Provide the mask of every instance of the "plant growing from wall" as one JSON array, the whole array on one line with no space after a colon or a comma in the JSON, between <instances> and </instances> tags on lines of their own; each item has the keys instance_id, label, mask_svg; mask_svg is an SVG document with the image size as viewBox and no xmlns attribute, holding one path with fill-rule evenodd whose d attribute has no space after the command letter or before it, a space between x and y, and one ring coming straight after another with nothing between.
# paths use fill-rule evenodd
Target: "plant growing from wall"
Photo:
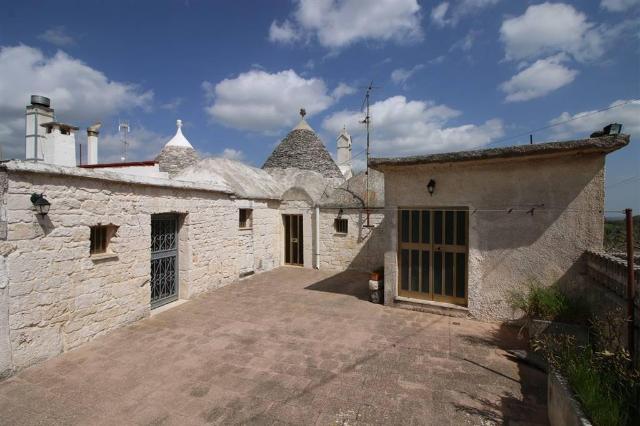
<instances>
[{"instance_id":1,"label":"plant growing from wall","mask_svg":"<svg viewBox=\"0 0 640 426\"><path fill-rule=\"evenodd\" d=\"M522 311L524 314L525 326L532 320L540 320L557 321L575 324L587 324L590 317L590 313L587 303L579 297L569 297L562 292L557 283L550 286L544 286L536 281L531 281L524 287L509 293L508 300L513 309Z\"/></svg>"}]
</instances>

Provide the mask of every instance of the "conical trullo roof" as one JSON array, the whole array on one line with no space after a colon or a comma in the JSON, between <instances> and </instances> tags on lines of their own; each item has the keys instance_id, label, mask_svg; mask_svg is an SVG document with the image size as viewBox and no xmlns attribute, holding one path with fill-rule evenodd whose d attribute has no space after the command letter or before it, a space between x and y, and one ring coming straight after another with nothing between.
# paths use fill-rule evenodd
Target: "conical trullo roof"
<instances>
[{"instance_id":1,"label":"conical trullo roof","mask_svg":"<svg viewBox=\"0 0 640 426\"><path fill-rule=\"evenodd\" d=\"M280 169L295 168L315 171L327 178L343 178L343 175L324 145L318 136L308 124L303 117L299 124L286 136L274 150L262 167L264 170L273 169Z\"/></svg>"},{"instance_id":2,"label":"conical trullo roof","mask_svg":"<svg viewBox=\"0 0 640 426\"><path fill-rule=\"evenodd\" d=\"M173 177L186 168L197 162L199 157L195 150L183 134L181 130L182 124L182 120L177 120L177 130L174 136L163 148L155 160L159 162L159 168L161 172L168 172L170 177Z\"/></svg>"}]
</instances>

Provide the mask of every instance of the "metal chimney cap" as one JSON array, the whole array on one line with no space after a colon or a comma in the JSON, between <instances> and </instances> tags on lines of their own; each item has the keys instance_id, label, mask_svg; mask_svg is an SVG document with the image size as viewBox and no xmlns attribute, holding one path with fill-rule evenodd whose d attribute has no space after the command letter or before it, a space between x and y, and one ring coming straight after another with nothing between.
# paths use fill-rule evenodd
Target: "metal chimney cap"
<instances>
[{"instance_id":1,"label":"metal chimney cap","mask_svg":"<svg viewBox=\"0 0 640 426\"><path fill-rule=\"evenodd\" d=\"M31 105L38 105L48 107L50 107L50 99L47 97L39 95L31 95Z\"/></svg>"}]
</instances>

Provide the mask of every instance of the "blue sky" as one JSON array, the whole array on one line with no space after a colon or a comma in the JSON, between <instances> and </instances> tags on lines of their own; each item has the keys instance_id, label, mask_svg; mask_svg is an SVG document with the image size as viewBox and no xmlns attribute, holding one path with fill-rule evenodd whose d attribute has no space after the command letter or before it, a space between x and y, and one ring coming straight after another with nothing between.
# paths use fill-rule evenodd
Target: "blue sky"
<instances>
[{"instance_id":1,"label":"blue sky","mask_svg":"<svg viewBox=\"0 0 640 426\"><path fill-rule=\"evenodd\" d=\"M331 151L335 151L335 137L344 124L355 140L354 155L362 151L364 139L360 110L365 86L371 79L378 88L373 93L373 155L405 155L527 143L529 136L513 137L578 115L626 102L626 105L534 133L535 142L586 136L611 121L620 121L632 138L632 145L607 157L607 209L631 207L640 212L640 151L636 138L640 136L640 0L612 0L572 2L485 0L418 1L269 1L206 2L192 1L113 1L7 2L0 17L0 136L4 157L24 158L24 108L32 92L50 96L59 121L84 126L101 119L101 161L115 160L121 156L116 127L119 119L127 119L132 127L130 160L152 159L174 132L176 118L184 120L184 134L201 153L233 157L260 167L277 142L297 123L299 107L306 107L309 121Z\"/></svg>"}]
</instances>

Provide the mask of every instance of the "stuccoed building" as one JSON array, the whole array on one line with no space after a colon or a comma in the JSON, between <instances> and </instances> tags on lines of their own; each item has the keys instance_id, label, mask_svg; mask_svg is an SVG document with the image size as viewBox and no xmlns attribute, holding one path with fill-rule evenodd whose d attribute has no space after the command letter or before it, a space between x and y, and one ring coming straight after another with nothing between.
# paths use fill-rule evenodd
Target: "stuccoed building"
<instances>
[{"instance_id":1,"label":"stuccoed building","mask_svg":"<svg viewBox=\"0 0 640 426\"><path fill-rule=\"evenodd\" d=\"M236 161L200 156L185 137L178 120L176 133L153 161L99 163L99 125L87 129L88 164L76 165L76 133L80 128L58 122L48 99L35 95L26 109L26 161L10 160L0 164L0 377L60 353L119 327L150 315L152 310L190 299L196 295L235 282L242 286L241 278L282 266L317 268L339 272L348 269L372 271L385 267L385 304L450 305L480 318L498 319L510 316L504 301L507 290L532 276L549 283L558 278L579 276L581 252L601 246L604 193L604 155L629 143L626 135L571 142L401 159L374 159L372 169L354 175L351 168L351 138L345 128L336 139L337 163L305 118L282 140L260 169Z\"/></svg>"}]
</instances>

